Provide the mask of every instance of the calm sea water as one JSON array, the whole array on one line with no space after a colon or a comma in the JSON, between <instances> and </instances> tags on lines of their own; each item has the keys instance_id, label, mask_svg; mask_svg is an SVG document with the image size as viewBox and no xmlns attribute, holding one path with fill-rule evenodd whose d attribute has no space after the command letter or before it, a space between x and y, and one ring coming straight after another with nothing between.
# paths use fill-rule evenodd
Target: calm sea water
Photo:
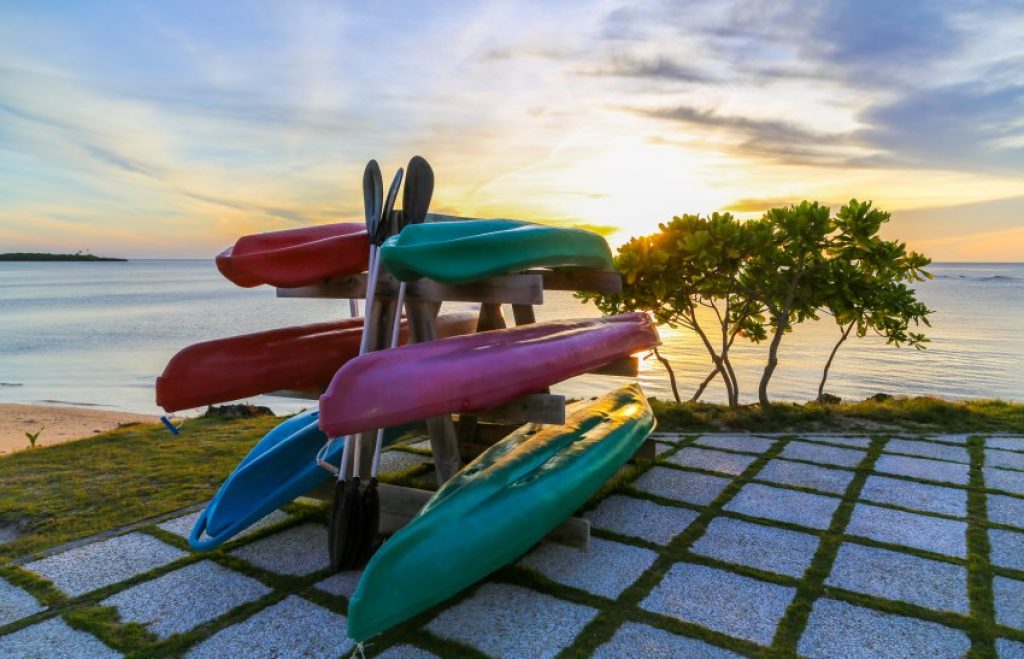
<instances>
[{"instance_id":1,"label":"calm sea water","mask_svg":"<svg viewBox=\"0 0 1024 659\"><path fill-rule=\"evenodd\" d=\"M155 413L153 382L174 352L196 341L347 316L346 301L277 299L272 289L239 289L220 277L210 260L140 260L123 263L0 263L0 402L66 404ZM919 286L919 296L937 312L933 316L928 350L895 349L876 337L849 341L839 353L826 389L847 399L860 399L877 392L957 398L1000 398L1024 401L1024 264L934 264L935 279ZM801 326L783 340L780 363L770 387L774 399L803 401L814 398L821 369L839 330L829 319ZM665 329L663 354L674 362L683 394L688 396L711 366L696 339L690 332ZM733 352L744 400L753 400L766 349L739 343ZM599 314L565 293L548 293L538 319L576 318ZM590 376L565 382L555 390L576 395L594 395L614 385L613 379ZM641 381L650 395L671 397L663 369L652 359L644 363ZM308 406L310 402L264 397L253 399L282 413ZM714 383L705 395L705 400L723 400L722 386Z\"/></svg>"}]
</instances>

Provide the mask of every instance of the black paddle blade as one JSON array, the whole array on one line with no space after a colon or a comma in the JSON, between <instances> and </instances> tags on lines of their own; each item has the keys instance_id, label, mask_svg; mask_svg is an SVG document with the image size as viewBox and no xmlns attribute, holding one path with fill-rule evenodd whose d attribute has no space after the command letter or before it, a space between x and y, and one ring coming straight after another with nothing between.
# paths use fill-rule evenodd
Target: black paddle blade
<instances>
[{"instance_id":1,"label":"black paddle blade","mask_svg":"<svg viewBox=\"0 0 1024 659\"><path fill-rule=\"evenodd\" d=\"M343 534L338 531L342 511L344 506L346 483L343 479L336 482L334 488L329 523L328 544L329 562L331 569L336 571L340 569L342 558L339 548L338 537Z\"/></svg>"},{"instance_id":2,"label":"black paddle blade","mask_svg":"<svg viewBox=\"0 0 1024 659\"><path fill-rule=\"evenodd\" d=\"M370 559L376 548L380 517L380 503L376 476L371 478L361 497L362 517L362 527L359 550L356 562L356 567L362 567Z\"/></svg>"},{"instance_id":3,"label":"black paddle blade","mask_svg":"<svg viewBox=\"0 0 1024 659\"><path fill-rule=\"evenodd\" d=\"M420 156L414 156L409 162L407 169L406 185L403 197L403 211L406 223L411 224L418 224L423 222L427 214L432 197L435 182L433 170L427 161Z\"/></svg>"},{"instance_id":4,"label":"black paddle blade","mask_svg":"<svg viewBox=\"0 0 1024 659\"><path fill-rule=\"evenodd\" d=\"M381 216L383 201L383 184L381 172L378 163L374 160L370 160L364 169L363 182L364 210L368 236L372 238L377 232Z\"/></svg>"},{"instance_id":5,"label":"black paddle blade","mask_svg":"<svg viewBox=\"0 0 1024 659\"><path fill-rule=\"evenodd\" d=\"M358 550L361 541L362 513L359 477L350 479L346 490L335 540L338 544L337 551L340 555L339 570L349 570L355 568Z\"/></svg>"}]
</instances>

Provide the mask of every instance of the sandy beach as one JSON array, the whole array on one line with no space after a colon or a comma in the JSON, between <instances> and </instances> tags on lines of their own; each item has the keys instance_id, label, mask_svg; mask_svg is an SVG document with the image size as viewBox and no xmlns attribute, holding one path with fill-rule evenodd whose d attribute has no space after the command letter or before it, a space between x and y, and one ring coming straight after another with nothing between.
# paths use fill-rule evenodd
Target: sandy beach
<instances>
[{"instance_id":1,"label":"sandy beach","mask_svg":"<svg viewBox=\"0 0 1024 659\"><path fill-rule=\"evenodd\" d=\"M36 446L47 446L83 438L117 428L119 424L135 422L154 423L159 421L157 416L84 408L0 403L0 455L6 455L30 447L25 432L34 433L42 429L36 442Z\"/></svg>"}]
</instances>

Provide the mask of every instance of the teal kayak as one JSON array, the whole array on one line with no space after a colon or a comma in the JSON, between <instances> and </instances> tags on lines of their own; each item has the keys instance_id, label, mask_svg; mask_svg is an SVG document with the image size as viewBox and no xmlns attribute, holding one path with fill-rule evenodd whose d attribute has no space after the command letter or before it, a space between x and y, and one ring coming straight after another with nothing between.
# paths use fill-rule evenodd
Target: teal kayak
<instances>
[{"instance_id":1,"label":"teal kayak","mask_svg":"<svg viewBox=\"0 0 1024 659\"><path fill-rule=\"evenodd\" d=\"M549 226L514 220L493 219L439 222L407 226L399 234L387 239L381 250L384 267L395 277L406 282L425 277L448 283L459 283L512 273L535 267L550 268L569 267L608 270L612 269L612 255L604 238L595 233L580 229Z\"/></svg>"},{"instance_id":2,"label":"teal kayak","mask_svg":"<svg viewBox=\"0 0 1024 659\"><path fill-rule=\"evenodd\" d=\"M562 426L525 426L488 449L443 486L407 525L383 544L366 567L348 608L348 635L359 643L440 603L498 569L516 560L586 502L635 452L654 428L654 416L638 384L631 384L607 394L570 415Z\"/></svg>"}]
</instances>

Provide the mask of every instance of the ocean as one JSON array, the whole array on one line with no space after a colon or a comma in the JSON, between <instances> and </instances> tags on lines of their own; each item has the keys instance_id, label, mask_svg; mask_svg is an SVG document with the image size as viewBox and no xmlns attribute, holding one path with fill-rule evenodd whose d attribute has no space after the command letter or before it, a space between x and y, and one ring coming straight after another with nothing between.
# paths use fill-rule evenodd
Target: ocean
<instances>
[{"instance_id":1,"label":"ocean","mask_svg":"<svg viewBox=\"0 0 1024 659\"><path fill-rule=\"evenodd\" d=\"M210 260L134 260L121 263L0 263L0 402L84 406L145 413L159 413L154 401L154 381L172 355L193 342L273 328L348 317L348 304L342 300L276 299L273 288L239 289L222 278ZM931 266L935 278L918 286L919 297L934 310L927 350L898 349L873 336L850 340L839 350L826 390L848 400L859 400L875 393L940 396L947 399L994 398L1024 401L1024 264L944 263ZM770 393L774 400L803 401L814 399L822 368L839 330L828 317L802 325L785 337ZM685 399L710 370L709 360L692 332L662 328L663 354L673 362ZM757 383L767 348L738 342L732 353L744 402L755 401ZM574 299L570 293L547 292L538 320L598 316L597 310ZM667 399L672 397L664 370L653 358L642 362L641 382L648 394ZM616 378L585 376L557 385L555 391L572 395L595 395L615 385ZM309 406L312 402L262 396L252 400L283 414ZM720 383L711 383L703 400L722 401L725 395Z\"/></svg>"}]
</instances>

